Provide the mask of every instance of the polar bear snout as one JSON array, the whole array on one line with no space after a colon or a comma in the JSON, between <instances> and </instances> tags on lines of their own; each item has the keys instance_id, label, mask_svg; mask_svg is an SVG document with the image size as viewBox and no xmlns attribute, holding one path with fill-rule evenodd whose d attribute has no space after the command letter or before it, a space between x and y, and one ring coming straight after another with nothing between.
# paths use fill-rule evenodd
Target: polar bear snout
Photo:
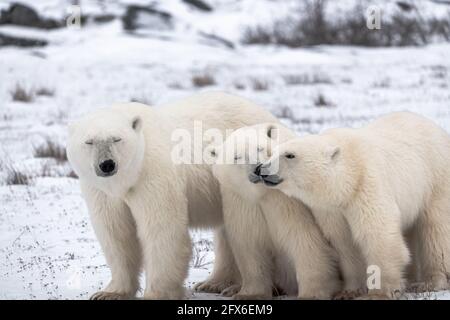
<instances>
[{"instance_id":1,"label":"polar bear snout","mask_svg":"<svg viewBox=\"0 0 450 320\"><path fill-rule=\"evenodd\" d=\"M258 164L257 164L253 170L251 170L248 176L249 181L255 184L262 182L262 178L260 175L260 168L262 164L260 163Z\"/></svg>"},{"instance_id":2,"label":"polar bear snout","mask_svg":"<svg viewBox=\"0 0 450 320\"><path fill-rule=\"evenodd\" d=\"M269 187L273 187L278 185L283 182L283 180L280 176L276 175L269 175L265 176L262 176L263 184Z\"/></svg>"},{"instance_id":3,"label":"polar bear snout","mask_svg":"<svg viewBox=\"0 0 450 320\"><path fill-rule=\"evenodd\" d=\"M255 167L254 171L252 176L249 176L250 181L254 183L259 183L257 182L261 181L267 186L275 186L283 182L283 180L279 175L275 174L271 174L271 172L270 163L266 164L260 164ZM255 176L257 177L252 177Z\"/></svg>"},{"instance_id":4,"label":"polar bear snout","mask_svg":"<svg viewBox=\"0 0 450 320\"><path fill-rule=\"evenodd\" d=\"M108 177L114 175L117 171L117 166L114 160L110 159L108 159L99 163L98 168L96 168L96 172L97 176L104 177Z\"/></svg>"}]
</instances>

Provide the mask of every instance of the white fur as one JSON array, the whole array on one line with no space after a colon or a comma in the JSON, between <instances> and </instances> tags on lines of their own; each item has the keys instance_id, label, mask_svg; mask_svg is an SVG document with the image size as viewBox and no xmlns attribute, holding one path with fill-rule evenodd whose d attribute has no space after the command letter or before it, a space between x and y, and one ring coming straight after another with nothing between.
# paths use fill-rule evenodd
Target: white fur
<instances>
[{"instance_id":1,"label":"white fur","mask_svg":"<svg viewBox=\"0 0 450 320\"><path fill-rule=\"evenodd\" d=\"M299 201L288 197L277 190L271 190L260 184L255 184L249 181L249 176L255 169L258 161L267 161L273 144L294 137L294 133L278 124L271 123L252 126L239 129L229 136L224 145L213 149L218 162L213 167L213 172L220 182L223 201L225 226L229 241L242 277L242 286L235 298L251 298L270 297L272 293L272 286L277 285L290 294L296 294L301 298L329 298L340 289L335 252L326 242L308 209ZM237 163L220 163L230 153Z\"/></svg>"},{"instance_id":2,"label":"white fur","mask_svg":"<svg viewBox=\"0 0 450 320\"><path fill-rule=\"evenodd\" d=\"M429 120L411 113L395 113L384 117L361 129L332 129L320 135L313 135L295 139L281 145L270 161L264 165L268 168L277 161L279 165L278 176L285 180L276 187L287 194L300 199L311 208L316 219L326 236L339 252L341 268L345 279L345 290L355 290L366 286L366 266L377 265L381 270L381 288L370 290L369 294L392 297L393 293L404 288L404 274L411 257L404 236L416 243L412 246L417 263L419 279L425 281L435 290L447 289L450 271L450 137L446 132ZM286 159L288 153L295 154L295 159Z\"/></svg>"},{"instance_id":3,"label":"white fur","mask_svg":"<svg viewBox=\"0 0 450 320\"><path fill-rule=\"evenodd\" d=\"M109 299L133 297L137 291L139 270L143 267L146 277L145 298L183 298L183 282L187 275L191 249L188 227L201 228L216 228L216 263L211 278L199 286L202 290L218 292L239 281L239 275L223 229L222 203L218 181L213 177L210 165L175 165L171 158L171 151L174 143L171 139L172 130L182 127L192 132L194 120L203 121L203 129L216 128L223 132L227 129L235 129L247 125L276 120L270 113L244 99L218 92L212 92L193 96L166 106L155 108L135 103L121 104L95 112L71 125L67 153L75 172L79 175L83 194L88 206L94 228L104 251L112 276L110 284L101 292L94 295L94 299ZM97 177L94 168L98 163L101 151L99 146L109 141L110 155L118 165L118 173L109 177ZM112 138L122 138L119 142L110 143ZM94 145L86 145L86 141L94 141ZM139 125L133 128L135 119Z\"/></svg>"}]
</instances>

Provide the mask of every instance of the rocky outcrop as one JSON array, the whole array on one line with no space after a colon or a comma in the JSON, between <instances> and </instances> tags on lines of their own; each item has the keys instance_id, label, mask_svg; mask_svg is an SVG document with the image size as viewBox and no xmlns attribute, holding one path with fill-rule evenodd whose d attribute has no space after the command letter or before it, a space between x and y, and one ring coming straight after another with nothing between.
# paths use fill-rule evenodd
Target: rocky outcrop
<instances>
[{"instance_id":1,"label":"rocky outcrop","mask_svg":"<svg viewBox=\"0 0 450 320\"><path fill-rule=\"evenodd\" d=\"M25 5L18 3L13 3L9 8L0 12L0 25L8 24L29 27L44 29L53 29L58 28L64 26L63 21L58 21L53 19L41 17L34 9Z\"/></svg>"},{"instance_id":2,"label":"rocky outcrop","mask_svg":"<svg viewBox=\"0 0 450 320\"><path fill-rule=\"evenodd\" d=\"M123 25L125 30L129 31L133 31L137 29L142 28L153 30L169 30L173 29L173 19L171 14L166 12L162 11L149 7L140 6L134 5L129 5L122 19Z\"/></svg>"}]
</instances>

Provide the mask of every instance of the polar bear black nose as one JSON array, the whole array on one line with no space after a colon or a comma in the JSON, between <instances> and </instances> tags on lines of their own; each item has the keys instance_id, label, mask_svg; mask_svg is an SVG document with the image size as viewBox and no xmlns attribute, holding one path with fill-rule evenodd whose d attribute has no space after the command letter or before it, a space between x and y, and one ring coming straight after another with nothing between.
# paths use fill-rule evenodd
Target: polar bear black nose
<instances>
[{"instance_id":1,"label":"polar bear black nose","mask_svg":"<svg viewBox=\"0 0 450 320\"><path fill-rule=\"evenodd\" d=\"M116 166L114 161L110 159L105 161L104 161L101 163L99 165L100 170L105 173L110 173L114 171Z\"/></svg>"},{"instance_id":2,"label":"polar bear black nose","mask_svg":"<svg viewBox=\"0 0 450 320\"><path fill-rule=\"evenodd\" d=\"M254 173L258 176L262 177L263 178L267 177L268 173L267 175L267 170L264 169L266 168L264 168L262 163L261 163L257 165L254 171Z\"/></svg>"},{"instance_id":3,"label":"polar bear black nose","mask_svg":"<svg viewBox=\"0 0 450 320\"><path fill-rule=\"evenodd\" d=\"M262 163L258 164L255 168L254 173L259 176L261 172L261 169Z\"/></svg>"}]
</instances>

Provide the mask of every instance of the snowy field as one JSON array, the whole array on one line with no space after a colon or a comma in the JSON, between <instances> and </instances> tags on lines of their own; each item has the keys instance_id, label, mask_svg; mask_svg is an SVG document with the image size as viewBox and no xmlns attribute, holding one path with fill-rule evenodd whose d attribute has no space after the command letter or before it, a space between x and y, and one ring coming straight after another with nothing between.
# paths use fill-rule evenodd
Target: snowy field
<instances>
[{"instance_id":1,"label":"snowy field","mask_svg":"<svg viewBox=\"0 0 450 320\"><path fill-rule=\"evenodd\" d=\"M66 161L36 156L36 150L48 140L64 146L67 123L82 114L117 101L136 101L157 105L201 91L222 90L252 99L277 115L286 124L301 134L342 126L358 127L379 116L392 111L410 110L431 118L450 133L450 44L437 44L424 47L372 49L322 46L300 49L237 45L235 49L206 42L189 33L132 35L124 33L120 20L101 25L87 25L80 30L63 28L49 32L9 26L0 26L0 32L41 37L51 42L47 47L35 49L0 48L0 299L86 299L109 282L109 271L90 224L87 210L80 195L78 180L72 176L70 168ZM207 231L194 233L195 251L186 286L191 287L195 282L205 279L211 271L214 259L211 234ZM18 85L26 89L31 97L30 101L13 101L12 94ZM28 184L11 184L8 175L12 170L28 177ZM450 299L450 292L425 294L415 298L434 299ZM220 298L214 295L193 294L192 298Z\"/></svg>"}]
</instances>

